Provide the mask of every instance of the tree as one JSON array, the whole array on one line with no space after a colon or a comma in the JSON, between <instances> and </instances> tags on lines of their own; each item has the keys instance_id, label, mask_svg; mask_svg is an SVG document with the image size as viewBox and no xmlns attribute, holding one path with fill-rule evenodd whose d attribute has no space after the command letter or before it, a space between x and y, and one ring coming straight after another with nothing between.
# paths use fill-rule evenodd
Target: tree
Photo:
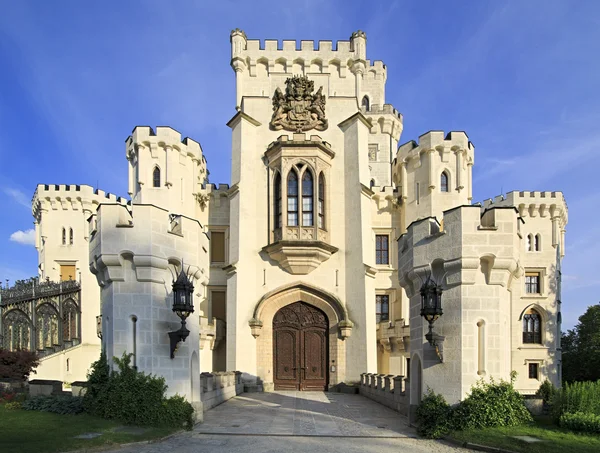
<instances>
[{"instance_id":1,"label":"tree","mask_svg":"<svg viewBox=\"0 0 600 453\"><path fill-rule=\"evenodd\" d=\"M563 380L567 382L580 381L595 381L600 379L600 303L596 305L588 307L587 311L580 317L577 325L562 336L562 356Z\"/></svg>"},{"instance_id":2,"label":"tree","mask_svg":"<svg viewBox=\"0 0 600 453\"><path fill-rule=\"evenodd\" d=\"M12 351L4 349L0 349L0 379L18 380L21 381L26 380L32 372L36 372L32 370L39 365L39 359L36 353L24 350Z\"/></svg>"}]
</instances>

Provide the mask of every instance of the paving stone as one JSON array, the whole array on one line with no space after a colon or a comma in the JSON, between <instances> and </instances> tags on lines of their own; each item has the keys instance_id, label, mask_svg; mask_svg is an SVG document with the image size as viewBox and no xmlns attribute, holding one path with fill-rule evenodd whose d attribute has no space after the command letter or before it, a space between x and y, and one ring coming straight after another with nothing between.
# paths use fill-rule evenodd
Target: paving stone
<instances>
[{"instance_id":1,"label":"paving stone","mask_svg":"<svg viewBox=\"0 0 600 453\"><path fill-rule=\"evenodd\" d=\"M407 418L388 408L359 395L316 392L279 391L271 393L259 393L245 394L232 399L206 412L204 423L196 426L195 433L243 434L292 434L298 436L381 437L415 437L415 431L408 426Z\"/></svg>"},{"instance_id":2,"label":"paving stone","mask_svg":"<svg viewBox=\"0 0 600 453\"><path fill-rule=\"evenodd\" d=\"M87 433L84 433L80 435L76 436L74 436L74 438L79 439L92 439L98 437L102 435L102 433L98 433L91 432Z\"/></svg>"},{"instance_id":3,"label":"paving stone","mask_svg":"<svg viewBox=\"0 0 600 453\"><path fill-rule=\"evenodd\" d=\"M524 436L511 436L514 438L525 441L525 442L530 443L542 442L542 440L541 439L530 436L522 435Z\"/></svg>"}]
</instances>

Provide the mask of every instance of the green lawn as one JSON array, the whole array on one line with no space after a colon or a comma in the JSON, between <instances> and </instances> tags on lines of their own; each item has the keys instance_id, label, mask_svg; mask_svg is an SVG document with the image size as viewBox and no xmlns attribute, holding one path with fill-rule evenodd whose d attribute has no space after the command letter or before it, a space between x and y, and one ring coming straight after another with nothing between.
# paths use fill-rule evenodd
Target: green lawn
<instances>
[{"instance_id":1,"label":"green lawn","mask_svg":"<svg viewBox=\"0 0 600 453\"><path fill-rule=\"evenodd\" d=\"M132 434L113 432L115 428L122 426L120 423L84 414L80 415L61 415L43 412L19 410L7 410L0 404L0 451L8 453L16 452L23 453L52 453L99 446L133 442L154 439L165 436L177 430L172 428L151 428L143 434ZM76 439L72 437L89 432L103 433L102 435L93 439Z\"/></svg>"},{"instance_id":2,"label":"green lawn","mask_svg":"<svg viewBox=\"0 0 600 453\"><path fill-rule=\"evenodd\" d=\"M600 453L600 436L577 434L557 427L542 419L538 419L536 423L528 426L501 428L489 428L480 430L462 431L453 432L450 436L456 440L505 449L521 453ZM530 443L511 437L525 435L542 439L542 442Z\"/></svg>"}]
</instances>

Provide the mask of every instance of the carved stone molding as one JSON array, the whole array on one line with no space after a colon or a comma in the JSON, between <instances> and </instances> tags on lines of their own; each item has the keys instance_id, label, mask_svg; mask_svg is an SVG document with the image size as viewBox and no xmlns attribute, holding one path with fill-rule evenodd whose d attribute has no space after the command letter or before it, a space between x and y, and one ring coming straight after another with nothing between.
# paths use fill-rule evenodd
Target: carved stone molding
<instances>
[{"instance_id":1,"label":"carved stone molding","mask_svg":"<svg viewBox=\"0 0 600 453\"><path fill-rule=\"evenodd\" d=\"M262 248L271 258L278 261L282 268L292 274L306 275L318 267L323 262L329 259L332 254L338 251L338 248L320 241L304 240L282 240Z\"/></svg>"}]
</instances>

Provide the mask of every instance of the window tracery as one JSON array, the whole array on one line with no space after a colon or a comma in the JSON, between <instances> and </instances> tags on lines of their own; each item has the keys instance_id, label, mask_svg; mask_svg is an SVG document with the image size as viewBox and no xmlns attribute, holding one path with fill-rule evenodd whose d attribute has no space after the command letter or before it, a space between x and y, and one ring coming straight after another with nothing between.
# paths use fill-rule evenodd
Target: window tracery
<instances>
[{"instance_id":1,"label":"window tracery","mask_svg":"<svg viewBox=\"0 0 600 453\"><path fill-rule=\"evenodd\" d=\"M68 300L64 302L62 313L62 323L63 341L71 341L76 338L78 338L78 331L77 327L78 321L78 311L77 306L72 299L68 299Z\"/></svg>"},{"instance_id":2,"label":"window tracery","mask_svg":"<svg viewBox=\"0 0 600 453\"><path fill-rule=\"evenodd\" d=\"M4 334L3 343L4 348L12 351L19 350L26 350L30 349L31 333L31 322L25 313L17 309L13 309L6 314L3 319L3 330Z\"/></svg>"},{"instance_id":3,"label":"window tracery","mask_svg":"<svg viewBox=\"0 0 600 453\"><path fill-rule=\"evenodd\" d=\"M541 335L541 317L539 313L534 309L530 309L523 317L523 344L542 344Z\"/></svg>"},{"instance_id":4,"label":"window tracery","mask_svg":"<svg viewBox=\"0 0 600 453\"><path fill-rule=\"evenodd\" d=\"M55 309L49 303L44 303L37 309L36 314L37 345L37 349L43 349L48 347L52 347L59 344L59 328L58 315Z\"/></svg>"},{"instance_id":5,"label":"window tracery","mask_svg":"<svg viewBox=\"0 0 600 453\"><path fill-rule=\"evenodd\" d=\"M295 170L292 169L288 175L287 184L287 222L288 226L298 226L298 178Z\"/></svg>"}]
</instances>

